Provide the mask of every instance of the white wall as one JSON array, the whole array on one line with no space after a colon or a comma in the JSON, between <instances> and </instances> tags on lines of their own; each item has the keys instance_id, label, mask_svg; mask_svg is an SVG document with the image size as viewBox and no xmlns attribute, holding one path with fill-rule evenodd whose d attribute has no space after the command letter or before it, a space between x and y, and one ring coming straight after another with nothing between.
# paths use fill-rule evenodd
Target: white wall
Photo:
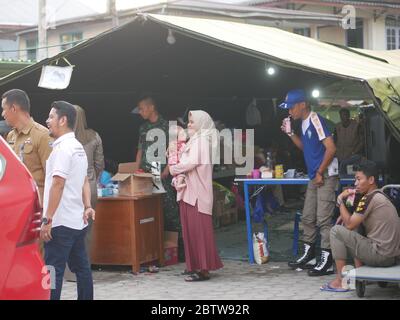
<instances>
[{"instance_id":1,"label":"white wall","mask_svg":"<svg viewBox=\"0 0 400 320\"><path fill-rule=\"evenodd\" d=\"M48 40L48 57L51 57L61 52L61 45L60 38L62 34L76 32L81 32L83 40L89 39L111 28L111 21L100 22L82 23L77 23L58 27L55 29L50 29L47 34ZM21 57L23 60L26 56L26 40L31 39L37 38L37 31L21 35L19 48L21 51Z\"/></svg>"},{"instance_id":2,"label":"white wall","mask_svg":"<svg viewBox=\"0 0 400 320\"><path fill-rule=\"evenodd\" d=\"M18 46L17 41L2 39L0 39L0 59L10 59L17 60L19 56L18 57L18 53L16 50L18 50ZM9 51L11 50L15 50L14 52L2 52L5 51Z\"/></svg>"},{"instance_id":3,"label":"white wall","mask_svg":"<svg viewBox=\"0 0 400 320\"><path fill-rule=\"evenodd\" d=\"M341 27L337 27L331 26L333 27L323 27L318 28L318 37L317 39L321 41L328 42L341 45L346 45L346 36L344 31Z\"/></svg>"},{"instance_id":4,"label":"white wall","mask_svg":"<svg viewBox=\"0 0 400 320\"><path fill-rule=\"evenodd\" d=\"M374 9L364 9L356 8L356 18L362 18L364 22L364 48L376 50L386 50L385 16L383 15L374 21ZM319 40L346 45L346 30L339 28L319 28ZM313 5L307 5L301 8L302 11L316 12L320 13L333 14L335 13L333 7ZM336 8L337 12L341 13L343 6L338 4ZM298 4L295 8L299 8Z\"/></svg>"},{"instance_id":5,"label":"white wall","mask_svg":"<svg viewBox=\"0 0 400 320\"><path fill-rule=\"evenodd\" d=\"M373 25L371 31L372 45L370 49L377 50L385 50L387 49L386 38L385 17L386 16L382 16L375 22L373 22Z\"/></svg>"}]
</instances>

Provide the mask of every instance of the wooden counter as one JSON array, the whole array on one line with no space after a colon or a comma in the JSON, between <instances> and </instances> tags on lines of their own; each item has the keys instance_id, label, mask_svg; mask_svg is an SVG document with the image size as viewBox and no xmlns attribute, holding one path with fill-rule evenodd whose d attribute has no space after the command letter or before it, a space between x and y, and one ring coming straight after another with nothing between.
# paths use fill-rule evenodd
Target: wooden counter
<instances>
[{"instance_id":1,"label":"wooden counter","mask_svg":"<svg viewBox=\"0 0 400 320\"><path fill-rule=\"evenodd\" d=\"M133 272L139 272L140 268L140 264L157 260L161 266L164 262L164 252L163 243L164 239L163 230L163 223L162 194L156 194L149 196L137 197L115 196L99 198L97 203L95 220L93 225L91 247L91 263L101 265L131 265Z\"/></svg>"}]
</instances>

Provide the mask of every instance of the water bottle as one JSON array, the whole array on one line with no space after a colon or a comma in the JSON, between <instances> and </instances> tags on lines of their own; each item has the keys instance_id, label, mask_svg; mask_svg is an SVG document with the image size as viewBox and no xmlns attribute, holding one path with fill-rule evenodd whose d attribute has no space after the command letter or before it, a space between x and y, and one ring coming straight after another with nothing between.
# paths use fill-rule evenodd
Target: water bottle
<instances>
[{"instance_id":1,"label":"water bottle","mask_svg":"<svg viewBox=\"0 0 400 320\"><path fill-rule=\"evenodd\" d=\"M99 182L97 185L97 195L98 197L102 197L103 196L102 191L103 187Z\"/></svg>"},{"instance_id":2,"label":"water bottle","mask_svg":"<svg viewBox=\"0 0 400 320\"><path fill-rule=\"evenodd\" d=\"M292 132L291 120L291 116L290 116L284 119L284 121L285 133L287 134L291 134Z\"/></svg>"}]
</instances>

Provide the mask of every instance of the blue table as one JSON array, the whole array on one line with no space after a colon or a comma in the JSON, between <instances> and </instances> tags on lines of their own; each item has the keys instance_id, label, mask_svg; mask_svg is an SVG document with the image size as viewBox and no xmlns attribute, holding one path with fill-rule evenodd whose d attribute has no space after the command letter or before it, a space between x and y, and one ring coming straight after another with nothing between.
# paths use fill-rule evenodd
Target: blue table
<instances>
[{"instance_id":1,"label":"blue table","mask_svg":"<svg viewBox=\"0 0 400 320\"><path fill-rule=\"evenodd\" d=\"M249 185L307 185L311 181L307 178L295 178L291 179L287 178L281 179L256 179L240 178L236 178L235 182L244 182L244 197L246 217L247 231L248 248L249 254L249 263L254 264L254 255L252 241L252 224L250 212L249 192L248 191ZM301 213L297 211L295 221L295 228L293 244L293 255L297 256L298 231ZM340 179L340 186L346 185L350 185L354 183L354 178L344 178ZM267 227L265 230L267 231Z\"/></svg>"}]
</instances>

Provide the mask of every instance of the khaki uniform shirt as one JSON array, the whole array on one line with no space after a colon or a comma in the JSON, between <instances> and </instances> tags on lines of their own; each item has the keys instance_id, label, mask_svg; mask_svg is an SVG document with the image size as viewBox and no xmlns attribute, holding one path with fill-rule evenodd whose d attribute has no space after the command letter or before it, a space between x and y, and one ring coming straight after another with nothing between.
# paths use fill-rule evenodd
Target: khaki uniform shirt
<instances>
[{"instance_id":1,"label":"khaki uniform shirt","mask_svg":"<svg viewBox=\"0 0 400 320\"><path fill-rule=\"evenodd\" d=\"M336 125L336 132L337 136L336 149L337 147L336 155L339 161L342 161L348 159L358 151L361 150L356 150L362 141L361 140L359 129L359 123L351 118L349 127L345 127L340 123Z\"/></svg>"},{"instance_id":2,"label":"khaki uniform shirt","mask_svg":"<svg viewBox=\"0 0 400 320\"><path fill-rule=\"evenodd\" d=\"M32 118L28 125L19 132L15 128L7 135L7 142L21 160L26 166L32 175L39 189L40 202L42 203L45 177L46 162L52 150L51 145L52 141L47 128L37 123Z\"/></svg>"},{"instance_id":3,"label":"khaki uniform shirt","mask_svg":"<svg viewBox=\"0 0 400 320\"><path fill-rule=\"evenodd\" d=\"M367 238L371 239L376 247L377 252L381 255L387 257L395 257L400 256L400 219L395 208L389 199L384 195L374 190L361 199L354 213L356 214L364 216L363 224L365 228Z\"/></svg>"}]
</instances>

